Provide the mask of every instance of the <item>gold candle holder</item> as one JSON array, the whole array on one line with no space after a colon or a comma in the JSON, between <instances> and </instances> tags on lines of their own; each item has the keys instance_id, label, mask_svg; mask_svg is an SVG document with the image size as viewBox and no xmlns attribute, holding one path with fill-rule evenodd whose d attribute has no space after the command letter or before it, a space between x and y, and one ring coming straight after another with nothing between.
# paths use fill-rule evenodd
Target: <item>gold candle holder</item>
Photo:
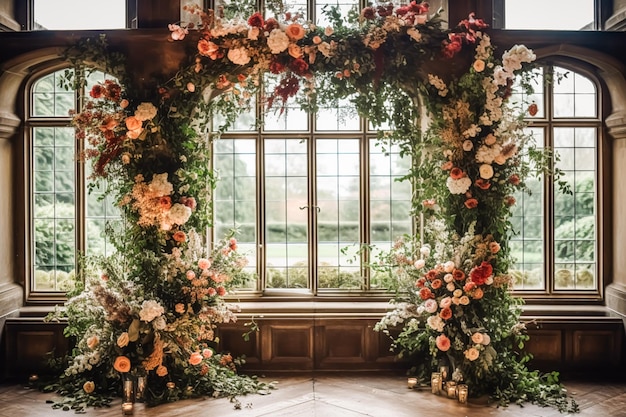
<instances>
[{"instance_id":1,"label":"gold candle holder","mask_svg":"<svg viewBox=\"0 0 626 417\"><path fill-rule=\"evenodd\" d=\"M124 415L129 415L133 414L134 409L133 404L132 402L125 402L123 403L122 404L122 411Z\"/></svg>"},{"instance_id":2,"label":"gold candle holder","mask_svg":"<svg viewBox=\"0 0 626 417\"><path fill-rule=\"evenodd\" d=\"M458 402L462 404L466 404L468 400L468 386L465 384L459 384L457 390Z\"/></svg>"},{"instance_id":3,"label":"gold candle holder","mask_svg":"<svg viewBox=\"0 0 626 417\"><path fill-rule=\"evenodd\" d=\"M443 365L439 367L439 371L441 374L442 381L447 381L449 378L449 367L445 365Z\"/></svg>"},{"instance_id":4,"label":"gold candle holder","mask_svg":"<svg viewBox=\"0 0 626 417\"><path fill-rule=\"evenodd\" d=\"M412 378L408 378L407 382L407 386L409 389L413 389L417 384L417 378L411 377Z\"/></svg>"},{"instance_id":5,"label":"gold candle holder","mask_svg":"<svg viewBox=\"0 0 626 417\"><path fill-rule=\"evenodd\" d=\"M126 403L130 403L134 402L135 398L134 393L134 382L132 378L127 377L123 379L123 402Z\"/></svg>"},{"instance_id":6,"label":"gold candle holder","mask_svg":"<svg viewBox=\"0 0 626 417\"><path fill-rule=\"evenodd\" d=\"M135 395L135 400L139 402L143 402L144 400L144 396L146 385L146 377L144 376L138 376L136 380Z\"/></svg>"},{"instance_id":7,"label":"gold candle holder","mask_svg":"<svg viewBox=\"0 0 626 417\"><path fill-rule=\"evenodd\" d=\"M439 394L442 388L442 382L441 373L437 372L433 372L431 375L431 392L434 394Z\"/></svg>"},{"instance_id":8,"label":"gold candle holder","mask_svg":"<svg viewBox=\"0 0 626 417\"><path fill-rule=\"evenodd\" d=\"M455 382L453 381L448 381L446 384L446 388L447 396L450 398L455 398L457 395L457 387Z\"/></svg>"}]
</instances>

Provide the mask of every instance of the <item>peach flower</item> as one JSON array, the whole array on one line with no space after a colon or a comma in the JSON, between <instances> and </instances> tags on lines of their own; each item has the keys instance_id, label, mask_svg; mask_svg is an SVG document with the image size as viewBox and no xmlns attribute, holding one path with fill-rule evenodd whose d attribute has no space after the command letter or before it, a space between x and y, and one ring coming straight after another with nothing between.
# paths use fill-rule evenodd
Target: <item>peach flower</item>
<instances>
[{"instance_id":1,"label":"peach flower","mask_svg":"<svg viewBox=\"0 0 626 417\"><path fill-rule=\"evenodd\" d=\"M285 32L289 38L295 41L302 39L305 35L306 33L304 28L298 23L292 23L286 28Z\"/></svg>"},{"instance_id":2,"label":"peach flower","mask_svg":"<svg viewBox=\"0 0 626 417\"><path fill-rule=\"evenodd\" d=\"M189 363L193 366L198 365L202 362L203 358L200 352L195 352L193 353L192 353L189 359Z\"/></svg>"},{"instance_id":3,"label":"peach flower","mask_svg":"<svg viewBox=\"0 0 626 417\"><path fill-rule=\"evenodd\" d=\"M122 373L126 373L130 371L131 367L131 363L129 358L125 356L118 356L115 360L113 366L115 370Z\"/></svg>"},{"instance_id":4,"label":"peach flower","mask_svg":"<svg viewBox=\"0 0 626 417\"><path fill-rule=\"evenodd\" d=\"M436 337L436 345L438 349L444 352L448 351L450 347L450 340L444 335L442 334Z\"/></svg>"}]
</instances>

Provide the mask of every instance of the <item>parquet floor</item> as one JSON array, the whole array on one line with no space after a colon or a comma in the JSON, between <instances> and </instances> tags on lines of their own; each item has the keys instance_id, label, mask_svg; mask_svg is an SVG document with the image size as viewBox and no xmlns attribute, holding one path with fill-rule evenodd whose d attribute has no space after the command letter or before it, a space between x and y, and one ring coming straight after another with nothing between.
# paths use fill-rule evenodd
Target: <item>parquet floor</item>
<instances>
[{"instance_id":1,"label":"parquet floor","mask_svg":"<svg viewBox=\"0 0 626 417\"><path fill-rule=\"evenodd\" d=\"M364 416L383 417L545 417L568 416L554 409L542 408L528 404L523 407L513 405L506 408L499 408L482 403L472 402L466 405L460 405L454 400L434 395L428 390L411 390L407 388L405 376L394 374L309 374L285 375L262 379L277 382L277 388L268 395L251 395L238 398L242 406L238 411L228 399L195 399L149 408L137 403L132 416L171 417L250 417L360 417ZM585 417L626 417L626 381L622 382L602 382L566 381L565 386L582 409L578 416ZM56 399L54 395L46 394L17 385L0 385L0 417L50 417L75 415L70 411L53 410L47 401ZM110 408L88 410L86 416L110 417L123 415L120 402L116 401Z\"/></svg>"}]
</instances>

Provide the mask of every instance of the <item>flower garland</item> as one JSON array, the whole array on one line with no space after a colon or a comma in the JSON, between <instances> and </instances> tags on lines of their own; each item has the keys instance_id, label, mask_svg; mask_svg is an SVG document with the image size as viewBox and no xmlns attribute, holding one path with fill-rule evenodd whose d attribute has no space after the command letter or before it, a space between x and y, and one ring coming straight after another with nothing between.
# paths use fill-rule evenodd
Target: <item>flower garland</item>
<instances>
[{"instance_id":1,"label":"flower garland","mask_svg":"<svg viewBox=\"0 0 626 417\"><path fill-rule=\"evenodd\" d=\"M528 167L525 157L537 155L521 132L523 124L506 102L512 80L535 56L522 45L505 52L501 64L494 56L484 21L471 16L452 29L443 29L438 13L432 14L427 3L417 0L399 8L389 4L368 7L344 20L334 7L327 10L332 24L322 29L296 15L285 14L284 20L255 13L250 16L226 18L194 6L187 10L200 18L195 30L181 24L170 24L171 39L194 50L179 72L155 85L153 94L135 90L122 69L122 58L107 52L105 39L84 42L67 56L78 68L85 69L81 57L102 57L102 66L118 78L91 88L91 99L74 119L79 138L88 144L83 156L92 162L94 179L105 179L123 214L124 230L116 237L117 255L97 262L95 275L84 269L85 283L67 303L68 333L79 340L62 382L81 394L76 401L94 404L95 393L109 392L121 375L143 373L147 376L151 404L199 395L256 391L262 387L253 379L235 375L231 356L216 353L215 329L219 323L234 320L234 314L221 297L244 279L243 260L236 252L236 241L231 235L209 252L199 233L211 225L211 193L216 180L210 168L211 144L259 92L267 105L282 108L295 99L303 109L313 110L346 98L376 126L388 125L390 129L377 133L382 144L394 143L414 161L407 178L415 189L414 211L428 219L424 233L399 242L384 260L400 290L396 309L379 322L379 330L401 325L402 331L394 344L406 354L422 356L426 373L444 357L455 370L456 378L470 382L471 395L492 394L502 401L539 400L539 389L560 387L556 384L541 385L542 377L527 370L513 348L520 339L518 301L509 294L508 219L513 190L523 189ZM265 93L263 77L269 73L276 77L275 89ZM212 130L209 122L220 114L225 124ZM463 56L469 44L474 46L474 57ZM77 71L77 86L83 80Z\"/></svg>"}]
</instances>

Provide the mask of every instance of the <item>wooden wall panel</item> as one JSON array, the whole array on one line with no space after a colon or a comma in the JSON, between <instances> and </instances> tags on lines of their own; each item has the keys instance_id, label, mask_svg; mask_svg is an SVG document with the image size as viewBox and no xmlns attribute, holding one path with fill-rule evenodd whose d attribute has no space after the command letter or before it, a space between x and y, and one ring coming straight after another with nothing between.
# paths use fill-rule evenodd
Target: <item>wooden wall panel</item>
<instances>
[{"instance_id":1,"label":"wooden wall panel","mask_svg":"<svg viewBox=\"0 0 626 417\"><path fill-rule=\"evenodd\" d=\"M260 328L261 334L261 357L263 365L266 369L289 370L306 370L313 369L314 365L314 326L312 320L287 320L282 322L277 320L261 324Z\"/></svg>"},{"instance_id":2,"label":"wooden wall panel","mask_svg":"<svg viewBox=\"0 0 626 417\"><path fill-rule=\"evenodd\" d=\"M574 364L585 363L589 365L617 366L620 360L619 351L619 334L609 330L575 330L571 332L572 344L572 361Z\"/></svg>"},{"instance_id":3,"label":"wooden wall panel","mask_svg":"<svg viewBox=\"0 0 626 417\"><path fill-rule=\"evenodd\" d=\"M560 330L529 330L527 334L531 337L525 344L525 351L533 354L533 363L543 362L560 363L564 360L563 332Z\"/></svg>"}]
</instances>

